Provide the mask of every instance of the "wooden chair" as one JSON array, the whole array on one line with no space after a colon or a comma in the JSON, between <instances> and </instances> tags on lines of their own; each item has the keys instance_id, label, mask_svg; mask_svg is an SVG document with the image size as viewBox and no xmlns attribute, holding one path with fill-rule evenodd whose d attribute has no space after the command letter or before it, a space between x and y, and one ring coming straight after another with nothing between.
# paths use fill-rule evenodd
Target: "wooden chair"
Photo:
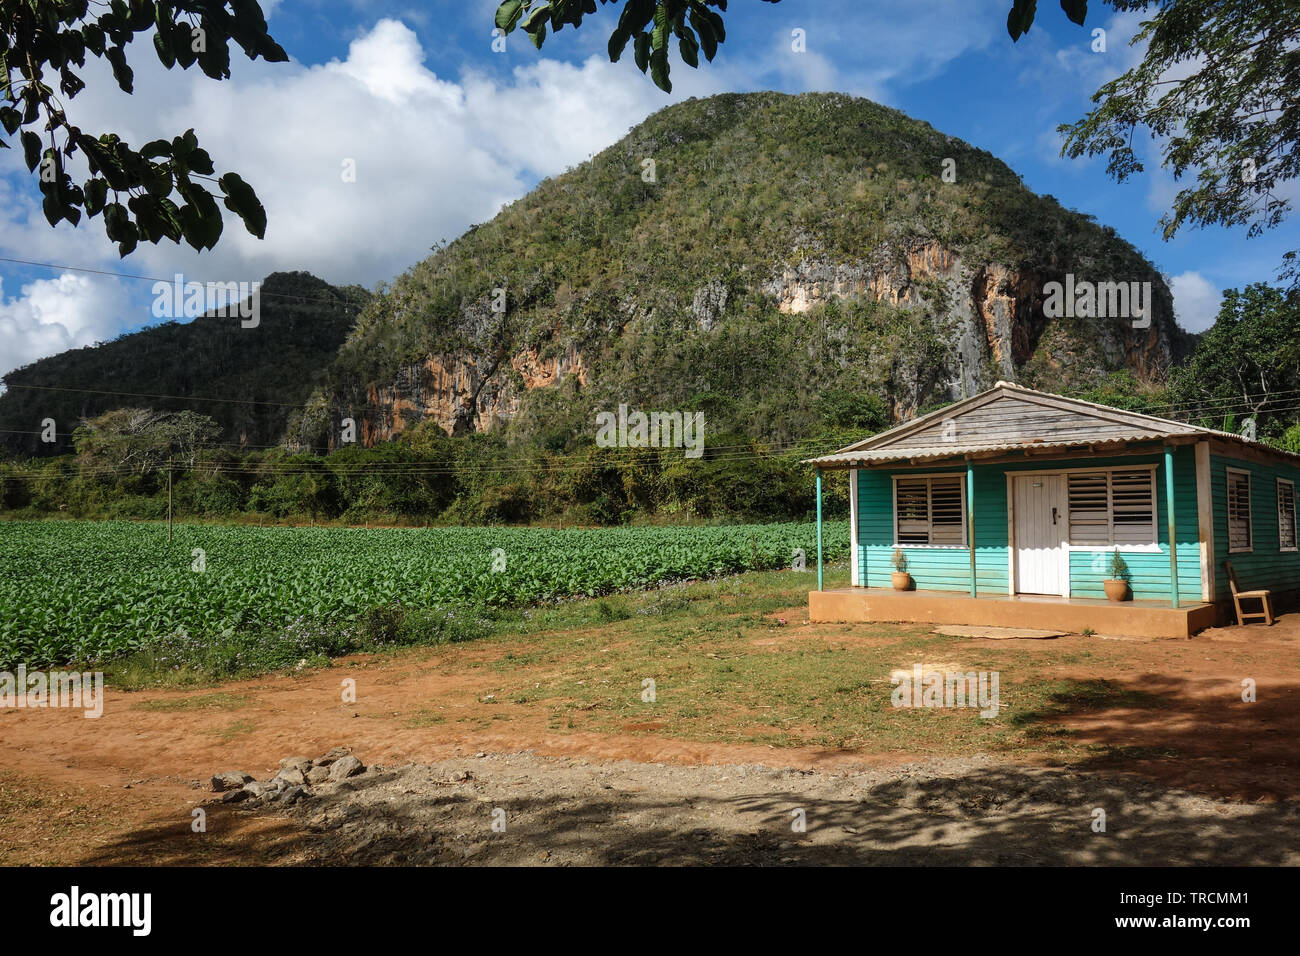
<instances>
[{"instance_id":1,"label":"wooden chair","mask_svg":"<svg viewBox=\"0 0 1300 956\"><path fill-rule=\"evenodd\" d=\"M1272 605L1271 590L1262 590L1240 591L1236 574L1231 561L1225 561L1225 567L1234 603L1239 625L1245 625L1248 620L1263 619L1266 625L1273 625L1275 617ZM1246 613L1242 607L1242 599L1257 599L1261 601L1263 612L1256 612Z\"/></svg>"}]
</instances>

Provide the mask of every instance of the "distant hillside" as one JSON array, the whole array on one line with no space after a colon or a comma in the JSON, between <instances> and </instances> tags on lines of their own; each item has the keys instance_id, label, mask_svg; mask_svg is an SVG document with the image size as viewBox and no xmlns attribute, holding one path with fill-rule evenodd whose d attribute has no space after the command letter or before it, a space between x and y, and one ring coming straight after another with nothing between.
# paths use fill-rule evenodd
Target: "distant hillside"
<instances>
[{"instance_id":1,"label":"distant hillside","mask_svg":"<svg viewBox=\"0 0 1300 956\"><path fill-rule=\"evenodd\" d=\"M208 415L222 425L225 441L252 446L276 444L299 407L320 382L369 294L358 287L337 288L305 272L270 274L261 285L260 322L256 328L242 329L239 319L205 314L185 324L172 321L102 343L44 358L2 376L7 390L0 398L0 449L13 458L70 451L70 443L63 437L57 445L43 444L36 433L43 418L54 418L60 436L68 434L83 417L91 417L113 408L134 405L170 410L190 409ZM177 396L173 398L135 397L131 395Z\"/></svg>"},{"instance_id":2,"label":"distant hillside","mask_svg":"<svg viewBox=\"0 0 1300 956\"><path fill-rule=\"evenodd\" d=\"M1112 370L1160 374L1187 352L1191 339L1174 324L1170 291L1150 263L1112 230L1027 189L999 159L890 108L843 95L758 93L693 100L663 109L592 160L554 178L410 269L366 307L303 423L302 438L333 443L343 417L355 417L367 445L424 424L455 434L491 430L557 450L592 442L594 412L624 403L646 409L703 409L712 434L734 429L770 441L804 437L819 421L818 397L831 392L876 396L894 419L976 392L1003 378L1058 391L1084 389ZM1080 280L1151 282L1154 303L1151 325L1138 329L1126 318L1047 318L1044 286L1069 274Z\"/></svg>"}]
</instances>

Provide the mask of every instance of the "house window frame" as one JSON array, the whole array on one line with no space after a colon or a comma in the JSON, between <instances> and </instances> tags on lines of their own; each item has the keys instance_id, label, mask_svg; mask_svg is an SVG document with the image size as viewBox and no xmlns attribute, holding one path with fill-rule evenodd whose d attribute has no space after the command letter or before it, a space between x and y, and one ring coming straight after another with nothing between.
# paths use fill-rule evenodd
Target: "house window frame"
<instances>
[{"instance_id":1,"label":"house window frame","mask_svg":"<svg viewBox=\"0 0 1300 956\"><path fill-rule=\"evenodd\" d=\"M892 547L897 549L942 550L969 550L969 519L967 509L967 493L965 472L951 473L891 474L892 498L893 542ZM937 478L944 479L958 479L960 488L961 526L962 540L960 544L906 543L899 543L898 484L900 480L927 479L927 507L930 538L933 536L932 499L932 480Z\"/></svg>"},{"instance_id":2,"label":"house window frame","mask_svg":"<svg viewBox=\"0 0 1300 956\"><path fill-rule=\"evenodd\" d=\"M1290 553L1300 551L1300 527L1297 520L1295 482L1289 479L1278 477L1276 481L1276 492L1279 534L1279 553ZM1284 484L1290 489L1291 515L1291 528L1293 545L1289 547L1282 547L1282 534L1283 522L1281 489Z\"/></svg>"},{"instance_id":3,"label":"house window frame","mask_svg":"<svg viewBox=\"0 0 1300 956\"><path fill-rule=\"evenodd\" d=\"M1229 554L1245 554L1254 552L1253 519L1253 474L1248 470L1229 466L1225 468L1225 519L1227 523L1227 540ZM1244 548L1233 548L1232 543L1232 480L1234 476L1244 477L1246 481L1246 515L1248 538L1248 545Z\"/></svg>"},{"instance_id":4,"label":"house window frame","mask_svg":"<svg viewBox=\"0 0 1300 956\"><path fill-rule=\"evenodd\" d=\"M1144 463L1136 465L1121 465L1098 468L1072 468L1050 473L1060 475L1066 479L1065 501L1066 511L1065 547L1071 552L1111 552L1117 549L1122 553L1163 553L1160 542L1159 499L1159 484L1157 480L1158 463ZM1148 472L1150 478L1152 511L1152 541L1139 544L1114 544L1114 522L1112 476L1114 472L1141 472ZM1110 544L1075 544L1070 536L1070 502L1069 477L1083 475L1107 475L1108 536ZM1013 474L1024 474L1030 472L1016 472Z\"/></svg>"}]
</instances>

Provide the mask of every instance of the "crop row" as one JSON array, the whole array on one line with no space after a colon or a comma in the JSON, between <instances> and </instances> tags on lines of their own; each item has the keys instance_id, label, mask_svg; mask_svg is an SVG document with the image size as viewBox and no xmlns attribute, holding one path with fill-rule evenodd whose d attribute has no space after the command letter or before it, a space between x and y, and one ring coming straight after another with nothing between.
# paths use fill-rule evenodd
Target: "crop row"
<instances>
[{"instance_id":1,"label":"crop row","mask_svg":"<svg viewBox=\"0 0 1300 956\"><path fill-rule=\"evenodd\" d=\"M400 603L406 607L515 606L650 587L668 581L710 577L744 571L792 567L801 548L811 572L815 561L815 525L797 524L676 528L549 529L517 528L375 529L178 526L171 543L160 525L124 523L0 522L0 669L23 661L34 666L102 660L129 653L181 628L192 636L286 625L299 619L329 624L351 621L373 608ZM844 558L848 549L847 522L832 522L823 531L827 558Z\"/></svg>"}]
</instances>

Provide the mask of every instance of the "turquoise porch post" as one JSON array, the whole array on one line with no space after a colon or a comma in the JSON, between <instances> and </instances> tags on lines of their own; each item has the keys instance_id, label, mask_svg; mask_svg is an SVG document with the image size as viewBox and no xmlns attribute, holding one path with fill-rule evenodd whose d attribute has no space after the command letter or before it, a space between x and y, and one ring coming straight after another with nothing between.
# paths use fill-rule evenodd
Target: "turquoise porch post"
<instances>
[{"instance_id":1,"label":"turquoise porch post","mask_svg":"<svg viewBox=\"0 0 1300 956\"><path fill-rule=\"evenodd\" d=\"M823 533L822 510L822 479L821 468L816 468L816 514L817 556L817 587L819 591L823 590Z\"/></svg>"},{"instance_id":2,"label":"turquoise porch post","mask_svg":"<svg viewBox=\"0 0 1300 956\"><path fill-rule=\"evenodd\" d=\"M1168 520L1168 533L1170 556L1170 588L1172 607L1177 610L1180 606L1176 543L1175 494L1175 485L1173 471L1173 446L1164 446L1166 501Z\"/></svg>"},{"instance_id":3,"label":"turquoise porch post","mask_svg":"<svg viewBox=\"0 0 1300 956\"><path fill-rule=\"evenodd\" d=\"M968 459L966 479L967 489L967 530L970 559L970 593L972 598L977 597L977 559L975 533L975 507L973 462Z\"/></svg>"}]
</instances>

